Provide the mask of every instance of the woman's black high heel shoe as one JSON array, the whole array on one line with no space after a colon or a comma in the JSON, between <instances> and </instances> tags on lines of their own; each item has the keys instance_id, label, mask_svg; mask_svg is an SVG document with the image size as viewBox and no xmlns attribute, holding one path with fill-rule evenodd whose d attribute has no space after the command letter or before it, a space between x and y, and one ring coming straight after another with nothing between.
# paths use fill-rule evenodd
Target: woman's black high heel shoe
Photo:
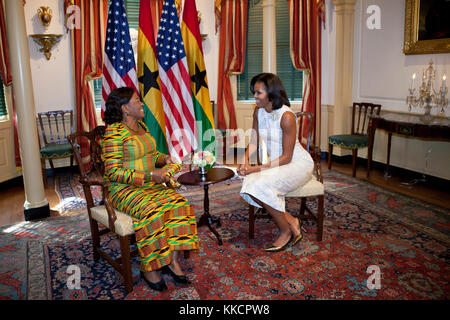
<instances>
[{"instance_id":1,"label":"woman's black high heel shoe","mask_svg":"<svg viewBox=\"0 0 450 320\"><path fill-rule=\"evenodd\" d=\"M182 284L190 284L190 282L187 277L188 276L183 275L181 276L176 274L172 271L168 265L161 267L161 271L163 274L167 274L169 275L173 278L175 282Z\"/></svg>"},{"instance_id":2,"label":"woman's black high heel shoe","mask_svg":"<svg viewBox=\"0 0 450 320\"><path fill-rule=\"evenodd\" d=\"M151 289L158 291L164 291L168 289L166 284L163 278L159 282L155 283L150 282L144 275L144 274L141 270L141 276L142 276L144 280Z\"/></svg>"}]
</instances>

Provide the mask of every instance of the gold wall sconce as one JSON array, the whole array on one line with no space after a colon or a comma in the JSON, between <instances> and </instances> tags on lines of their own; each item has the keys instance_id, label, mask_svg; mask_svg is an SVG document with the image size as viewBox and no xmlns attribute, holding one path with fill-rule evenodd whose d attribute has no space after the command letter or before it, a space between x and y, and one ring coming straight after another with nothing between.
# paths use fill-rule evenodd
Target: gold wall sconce
<instances>
[{"instance_id":1,"label":"gold wall sconce","mask_svg":"<svg viewBox=\"0 0 450 320\"><path fill-rule=\"evenodd\" d=\"M38 43L41 47L40 52L43 52L47 59L48 60L50 60L51 54L51 50L55 44L57 44L62 36L63 35L57 34L33 34L35 35L30 35L36 43Z\"/></svg>"},{"instance_id":2,"label":"gold wall sconce","mask_svg":"<svg viewBox=\"0 0 450 320\"><path fill-rule=\"evenodd\" d=\"M43 26L48 27L51 21L52 17L52 10L47 6L41 6L37 11L39 18Z\"/></svg>"},{"instance_id":3,"label":"gold wall sconce","mask_svg":"<svg viewBox=\"0 0 450 320\"><path fill-rule=\"evenodd\" d=\"M200 27L201 20L202 18L201 13L198 9L197 12L198 16L197 16L199 25ZM201 38L203 42L206 38L207 38L208 34L201 34Z\"/></svg>"}]
</instances>

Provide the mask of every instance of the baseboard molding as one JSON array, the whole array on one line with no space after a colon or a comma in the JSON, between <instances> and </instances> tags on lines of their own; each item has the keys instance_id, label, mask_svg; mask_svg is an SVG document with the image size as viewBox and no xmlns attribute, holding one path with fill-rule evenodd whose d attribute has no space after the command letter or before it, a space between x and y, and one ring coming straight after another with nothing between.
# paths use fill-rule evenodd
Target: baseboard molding
<instances>
[{"instance_id":1,"label":"baseboard molding","mask_svg":"<svg viewBox=\"0 0 450 320\"><path fill-rule=\"evenodd\" d=\"M450 184L450 180L443 178L430 175L424 174L420 172L410 170L390 165L389 170L391 175L401 176L407 179L417 179L421 177L425 176L426 180L430 182L435 182L441 184ZM332 157L332 163L343 163L351 165L352 161L352 155L341 156L337 156L333 154ZM372 160L371 164L371 168L379 170L384 171L387 165L384 163ZM357 157L357 166L367 168L367 159ZM328 152L321 152L321 159L328 160Z\"/></svg>"},{"instance_id":2,"label":"baseboard molding","mask_svg":"<svg viewBox=\"0 0 450 320\"><path fill-rule=\"evenodd\" d=\"M14 187L23 186L23 178L21 174L20 176L14 177L4 181L0 182L0 191L3 190L5 190Z\"/></svg>"},{"instance_id":3,"label":"baseboard molding","mask_svg":"<svg viewBox=\"0 0 450 320\"><path fill-rule=\"evenodd\" d=\"M11 179L0 182L0 191L3 190L7 189L12 187L23 186L23 177L24 176L20 175L19 176L11 178ZM72 168L71 168L69 164L68 166L60 167L55 168L55 172L57 176L59 174L70 173L79 173L78 165L74 164ZM47 168L45 172L47 177L48 178L52 177L52 170Z\"/></svg>"}]
</instances>

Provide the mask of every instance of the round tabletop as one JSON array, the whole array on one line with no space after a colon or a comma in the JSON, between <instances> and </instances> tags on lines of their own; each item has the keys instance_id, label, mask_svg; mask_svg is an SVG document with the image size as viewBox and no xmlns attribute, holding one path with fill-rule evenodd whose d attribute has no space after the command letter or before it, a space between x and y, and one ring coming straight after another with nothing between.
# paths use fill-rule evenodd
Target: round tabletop
<instances>
[{"instance_id":1,"label":"round tabletop","mask_svg":"<svg viewBox=\"0 0 450 320\"><path fill-rule=\"evenodd\" d=\"M228 168L217 168L213 167L208 170L204 181L198 170L187 172L179 176L177 180L180 183L184 185L198 185L200 186L212 184L224 181L229 179L234 176L234 171Z\"/></svg>"}]
</instances>

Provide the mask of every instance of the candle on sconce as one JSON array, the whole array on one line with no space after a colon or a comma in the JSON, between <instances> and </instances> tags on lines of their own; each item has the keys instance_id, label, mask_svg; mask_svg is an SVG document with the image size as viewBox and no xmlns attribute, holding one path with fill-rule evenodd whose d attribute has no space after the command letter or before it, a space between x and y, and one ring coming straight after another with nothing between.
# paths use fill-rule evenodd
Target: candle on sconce
<instances>
[{"instance_id":1,"label":"candle on sconce","mask_svg":"<svg viewBox=\"0 0 450 320\"><path fill-rule=\"evenodd\" d=\"M414 81L416 76L415 72L412 76L411 83L411 90L413 90L414 86Z\"/></svg>"},{"instance_id":2,"label":"candle on sconce","mask_svg":"<svg viewBox=\"0 0 450 320\"><path fill-rule=\"evenodd\" d=\"M445 88L446 79L446 75L443 75L442 80L442 87Z\"/></svg>"}]
</instances>

